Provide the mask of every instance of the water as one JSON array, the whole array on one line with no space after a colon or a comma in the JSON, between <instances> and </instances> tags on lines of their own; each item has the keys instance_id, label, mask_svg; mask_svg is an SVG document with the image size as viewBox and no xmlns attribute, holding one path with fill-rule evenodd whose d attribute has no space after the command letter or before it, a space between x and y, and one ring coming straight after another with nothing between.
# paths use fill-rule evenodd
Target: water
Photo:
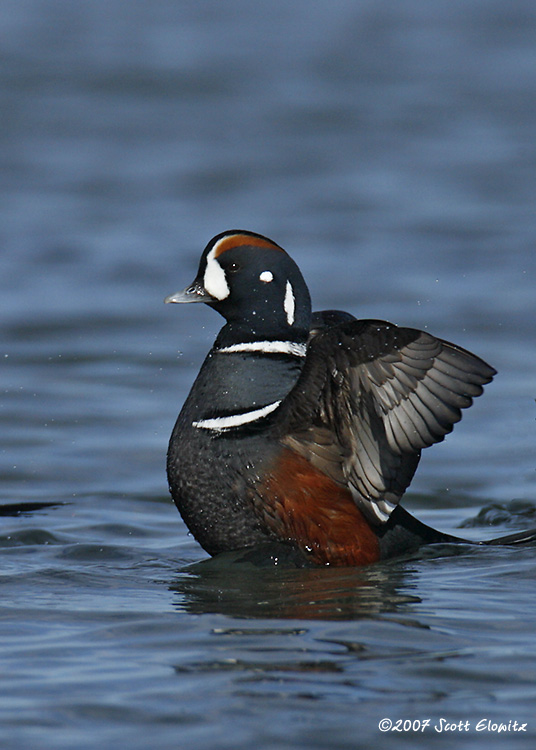
<instances>
[{"instance_id":1,"label":"water","mask_svg":"<svg viewBox=\"0 0 536 750\"><path fill-rule=\"evenodd\" d=\"M5 748L327 748L444 746L532 748L536 738L535 549L462 549L454 557L446 551L358 570L259 570L227 560L209 561L185 530L168 497L164 471L166 445L174 420L221 321L206 308L170 309L161 299L192 280L202 247L214 233L236 226L266 233L289 250L305 272L317 308L332 307L426 329L471 349L499 368L499 375L444 443L427 451L405 504L423 521L477 540L535 525L535 241L536 11L531 2L303 2L65 2L49 0L4 0L0 5L0 252L2 386L0 448L1 506L0 739ZM477 729L480 720L527 723L526 732ZM416 721L411 730L380 732L380 719ZM439 734L442 718L457 726Z\"/></svg>"}]
</instances>

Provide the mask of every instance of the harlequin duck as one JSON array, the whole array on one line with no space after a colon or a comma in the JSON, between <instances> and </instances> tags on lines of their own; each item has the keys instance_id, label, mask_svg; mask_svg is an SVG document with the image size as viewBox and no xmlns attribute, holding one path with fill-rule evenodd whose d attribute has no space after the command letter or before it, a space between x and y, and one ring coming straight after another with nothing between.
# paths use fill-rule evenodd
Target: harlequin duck
<instances>
[{"instance_id":1,"label":"harlequin duck","mask_svg":"<svg viewBox=\"0 0 536 750\"><path fill-rule=\"evenodd\" d=\"M496 371L470 352L419 330L404 328L379 320L358 320L347 313L336 311L311 312L310 294L298 266L283 249L267 237L245 230L231 230L215 236L203 251L196 280L185 290L165 298L168 303L204 302L219 312L226 320L200 371L177 420L169 445L167 467L171 495L191 533L210 555L275 542L312 564L348 566L366 564L409 552L427 543L466 541L434 530L411 516L398 504L416 470L422 449L443 440ZM494 543L514 543L528 540L528 535L511 535Z\"/></svg>"}]
</instances>

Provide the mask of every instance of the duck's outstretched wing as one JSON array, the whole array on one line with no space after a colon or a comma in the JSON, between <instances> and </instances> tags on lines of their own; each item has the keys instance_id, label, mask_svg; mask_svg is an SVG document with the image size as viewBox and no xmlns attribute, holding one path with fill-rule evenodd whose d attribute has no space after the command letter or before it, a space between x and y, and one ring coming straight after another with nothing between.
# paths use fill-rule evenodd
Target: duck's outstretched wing
<instances>
[{"instance_id":1,"label":"duck's outstretched wing","mask_svg":"<svg viewBox=\"0 0 536 750\"><path fill-rule=\"evenodd\" d=\"M302 373L296 385L280 407L281 441L339 484L348 488L359 507L375 522L385 522L408 486L417 467L422 449L442 440L461 417L461 409L468 408L495 374L494 369L470 352L424 332L375 320L356 320L337 322L337 313L329 312L324 319L317 315Z\"/></svg>"}]
</instances>

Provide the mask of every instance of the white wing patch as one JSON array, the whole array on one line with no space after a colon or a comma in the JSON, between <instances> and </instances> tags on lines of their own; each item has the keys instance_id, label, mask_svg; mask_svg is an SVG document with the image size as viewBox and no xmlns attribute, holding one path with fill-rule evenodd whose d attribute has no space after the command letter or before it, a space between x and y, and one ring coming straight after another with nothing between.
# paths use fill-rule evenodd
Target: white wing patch
<instances>
[{"instance_id":1,"label":"white wing patch","mask_svg":"<svg viewBox=\"0 0 536 750\"><path fill-rule=\"evenodd\" d=\"M292 286L290 282L291 281L287 281L284 302L284 310L287 318L287 322L289 326L293 325L295 318L295 299Z\"/></svg>"},{"instance_id":2,"label":"white wing patch","mask_svg":"<svg viewBox=\"0 0 536 750\"><path fill-rule=\"evenodd\" d=\"M221 301L229 296L230 290L226 278L225 273L216 257L217 244L206 257L206 266L203 281L205 290L213 297Z\"/></svg>"}]
</instances>

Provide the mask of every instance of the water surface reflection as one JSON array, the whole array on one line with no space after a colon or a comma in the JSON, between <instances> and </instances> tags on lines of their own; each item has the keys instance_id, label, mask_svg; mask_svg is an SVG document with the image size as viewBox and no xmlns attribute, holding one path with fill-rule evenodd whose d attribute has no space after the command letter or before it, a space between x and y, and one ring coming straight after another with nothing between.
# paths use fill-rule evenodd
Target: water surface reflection
<instances>
[{"instance_id":1,"label":"water surface reflection","mask_svg":"<svg viewBox=\"0 0 536 750\"><path fill-rule=\"evenodd\" d=\"M363 568L323 568L259 567L251 563L234 561L231 556L221 556L191 566L180 572L170 588L178 594L174 605L185 611L196 614L217 613L240 618L258 618L347 620L373 617L383 613L410 614L412 605L422 600L412 591L417 589L415 574L405 565L386 563Z\"/></svg>"}]
</instances>

